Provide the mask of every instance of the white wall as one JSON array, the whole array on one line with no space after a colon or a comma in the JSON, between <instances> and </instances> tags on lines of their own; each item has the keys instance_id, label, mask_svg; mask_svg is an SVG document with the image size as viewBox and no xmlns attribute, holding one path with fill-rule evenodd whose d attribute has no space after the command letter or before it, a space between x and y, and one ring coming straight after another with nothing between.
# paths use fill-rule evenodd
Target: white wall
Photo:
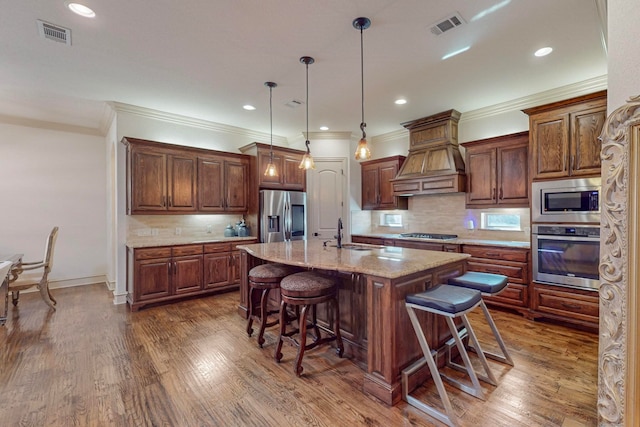
<instances>
[{"instance_id":1,"label":"white wall","mask_svg":"<svg viewBox=\"0 0 640 427\"><path fill-rule=\"evenodd\" d=\"M626 103L630 96L640 96L640 26L638 22L640 17L640 2L636 0L608 0L608 73L609 79L608 102L608 112L612 111Z\"/></svg>"},{"instance_id":2,"label":"white wall","mask_svg":"<svg viewBox=\"0 0 640 427\"><path fill-rule=\"evenodd\" d=\"M52 228L57 225L60 229L55 249L55 264L50 276L52 287L71 284L92 283L104 281L107 268L106 239L106 211L107 189L105 173L105 162L104 139L101 137L36 127L30 127L0 123L0 193L4 199L0 203L0 253L24 253L24 261L41 261L43 256L45 241Z\"/></svg>"}]
</instances>

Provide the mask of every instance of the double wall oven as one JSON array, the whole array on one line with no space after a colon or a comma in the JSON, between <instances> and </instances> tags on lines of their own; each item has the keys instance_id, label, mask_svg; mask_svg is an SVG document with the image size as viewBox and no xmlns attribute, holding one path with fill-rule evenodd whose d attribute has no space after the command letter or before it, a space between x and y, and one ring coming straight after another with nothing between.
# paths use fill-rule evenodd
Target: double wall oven
<instances>
[{"instance_id":1,"label":"double wall oven","mask_svg":"<svg viewBox=\"0 0 640 427\"><path fill-rule=\"evenodd\" d=\"M599 286L600 212L600 200L601 182L600 178L584 178L534 182L532 189L532 245L533 281L575 288L597 290Z\"/></svg>"}]
</instances>

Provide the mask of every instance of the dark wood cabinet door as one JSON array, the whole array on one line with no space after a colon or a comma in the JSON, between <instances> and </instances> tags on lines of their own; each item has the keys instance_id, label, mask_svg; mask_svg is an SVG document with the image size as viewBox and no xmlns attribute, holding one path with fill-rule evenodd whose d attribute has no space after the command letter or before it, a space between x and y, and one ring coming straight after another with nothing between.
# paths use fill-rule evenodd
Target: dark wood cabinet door
<instances>
[{"instance_id":1,"label":"dark wood cabinet door","mask_svg":"<svg viewBox=\"0 0 640 427\"><path fill-rule=\"evenodd\" d=\"M161 259L156 259L140 260L135 262L134 283L134 293L136 301L140 301L166 297L171 295L171 258L163 258Z\"/></svg>"},{"instance_id":2,"label":"dark wood cabinet door","mask_svg":"<svg viewBox=\"0 0 640 427\"><path fill-rule=\"evenodd\" d=\"M481 205L496 203L497 199L496 174L496 148L491 149L473 150L469 148L466 153L468 189L466 196L466 205L482 204Z\"/></svg>"},{"instance_id":3,"label":"dark wood cabinet door","mask_svg":"<svg viewBox=\"0 0 640 427\"><path fill-rule=\"evenodd\" d=\"M373 165L374 166L363 166L361 171L362 183L362 209L365 210L377 208L379 199L379 183L380 181L379 170L377 166Z\"/></svg>"},{"instance_id":4,"label":"dark wood cabinet door","mask_svg":"<svg viewBox=\"0 0 640 427\"><path fill-rule=\"evenodd\" d=\"M168 160L167 198L168 196L167 209L171 211L196 211L196 182L197 178L196 171L196 157L183 155L169 155Z\"/></svg>"},{"instance_id":5,"label":"dark wood cabinet door","mask_svg":"<svg viewBox=\"0 0 640 427\"><path fill-rule=\"evenodd\" d=\"M225 161L225 172L224 179L226 188L225 203L225 210L228 212L246 212L248 205L248 162L239 162Z\"/></svg>"},{"instance_id":6,"label":"dark wood cabinet door","mask_svg":"<svg viewBox=\"0 0 640 427\"><path fill-rule=\"evenodd\" d=\"M203 255L193 255L195 256L179 257L173 259L173 272L174 294L183 294L193 292L202 289L203 267Z\"/></svg>"},{"instance_id":7,"label":"dark wood cabinet door","mask_svg":"<svg viewBox=\"0 0 640 427\"><path fill-rule=\"evenodd\" d=\"M497 151L497 176L498 186L497 203L501 205L511 205L528 206L529 200L530 187L528 173L528 138L524 143L508 147L499 148Z\"/></svg>"},{"instance_id":8,"label":"dark wood cabinet door","mask_svg":"<svg viewBox=\"0 0 640 427\"><path fill-rule=\"evenodd\" d=\"M380 180L379 187L379 207L382 209L395 209L397 205L396 197L393 194L393 188L390 180L395 178L398 172L399 167L397 162L391 162L380 165L379 180Z\"/></svg>"},{"instance_id":9,"label":"dark wood cabinet door","mask_svg":"<svg viewBox=\"0 0 640 427\"><path fill-rule=\"evenodd\" d=\"M570 163L571 175L575 176L592 175L599 175L601 167L601 143L598 138L600 135L606 119L606 106L602 106L571 114L572 134L572 139Z\"/></svg>"},{"instance_id":10,"label":"dark wood cabinet door","mask_svg":"<svg viewBox=\"0 0 640 427\"><path fill-rule=\"evenodd\" d=\"M230 271L230 256L228 252L221 253L205 254L204 257L204 288L213 288L225 286L231 282Z\"/></svg>"},{"instance_id":11,"label":"dark wood cabinet door","mask_svg":"<svg viewBox=\"0 0 640 427\"><path fill-rule=\"evenodd\" d=\"M298 168L303 156L295 156L288 154L283 156L283 167L284 171L282 184L284 189L304 191L306 187L306 170Z\"/></svg>"},{"instance_id":12,"label":"dark wood cabinet door","mask_svg":"<svg viewBox=\"0 0 640 427\"><path fill-rule=\"evenodd\" d=\"M166 154L134 149L131 154L132 155L131 164L131 207L132 211L162 211L167 209L166 189L167 171L167 158Z\"/></svg>"},{"instance_id":13,"label":"dark wood cabinet door","mask_svg":"<svg viewBox=\"0 0 640 427\"><path fill-rule=\"evenodd\" d=\"M220 212L224 211L224 163L221 159L213 158L198 158L198 210L208 212Z\"/></svg>"},{"instance_id":14,"label":"dark wood cabinet door","mask_svg":"<svg viewBox=\"0 0 640 427\"><path fill-rule=\"evenodd\" d=\"M532 169L533 179L554 178L560 178L568 176L568 167L567 162L569 155L569 114L564 114L556 115L546 114L532 120L530 130L532 133Z\"/></svg>"}]
</instances>

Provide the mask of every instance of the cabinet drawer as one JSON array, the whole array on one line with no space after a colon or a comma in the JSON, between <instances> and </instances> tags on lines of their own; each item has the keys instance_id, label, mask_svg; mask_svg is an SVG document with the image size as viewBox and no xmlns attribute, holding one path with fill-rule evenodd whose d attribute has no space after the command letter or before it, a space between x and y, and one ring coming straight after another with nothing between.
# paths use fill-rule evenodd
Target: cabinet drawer
<instances>
[{"instance_id":1,"label":"cabinet drawer","mask_svg":"<svg viewBox=\"0 0 640 427\"><path fill-rule=\"evenodd\" d=\"M569 290L550 288L535 286L533 292L533 309L538 311L596 323L598 322L599 312L599 298L597 292L591 292L583 291L579 293L575 293Z\"/></svg>"},{"instance_id":2,"label":"cabinet drawer","mask_svg":"<svg viewBox=\"0 0 640 427\"><path fill-rule=\"evenodd\" d=\"M509 283L507 286L499 295L491 297L483 297L488 303L504 303L510 306L528 307L528 286L523 284Z\"/></svg>"},{"instance_id":3,"label":"cabinet drawer","mask_svg":"<svg viewBox=\"0 0 640 427\"><path fill-rule=\"evenodd\" d=\"M360 236L352 236L352 242L355 243L371 244L376 245L383 245L385 241L381 238L368 237Z\"/></svg>"},{"instance_id":4,"label":"cabinet drawer","mask_svg":"<svg viewBox=\"0 0 640 427\"><path fill-rule=\"evenodd\" d=\"M190 245L186 246L176 246L172 248L172 255L175 256L197 255L203 253L203 245Z\"/></svg>"},{"instance_id":5,"label":"cabinet drawer","mask_svg":"<svg viewBox=\"0 0 640 427\"><path fill-rule=\"evenodd\" d=\"M439 243L423 242L412 241L402 240L395 240L395 246L405 248L426 250L439 251L443 251L443 244Z\"/></svg>"},{"instance_id":6,"label":"cabinet drawer","mask_svg":"<svg viewBox=\"0 0 640 427\"><path fill-rule=\"evenodd\" d=\"M486 246L464 245L463 252L469 254L473 257L508 261L523 262L528 262L528 250L524 250L505 248L501 247L499 248L491 246Z\"/></svg>"},{"instance_id":7,"label":"cabinet drawer","mask_svg":"<svg viewBox=\"0 0 640 427\"><path fill-rule=\"evenodd\" d=\"M231 249L231 244L229 243L212 243L208 244L204 244L204 252L207 253L212 253L229 252Z\"/></svg>"},{"instance_id":8,"label":"cabinet drawer","mask_svg":"<svg viewBox=\"0 0 640 427\"><path fill-rule=\"evenodd\" d=\"M467 260L467 269L471 271L498 274L504 275L509 277L509 281L514 281L522 283L528 283L528 271L525 264L521 265L517 263L507 264L493 264L487 263L482 260L472 258L472 259Z\"/></svg>"},{"instance_id":9,"label":"cabinet drawer","mask_svg":"<svg viewBox=\"0 0 640 427\"><path fill-rule=\"evenodd\" d=\"M135 249L135 259L138 260L152 259L161 258L169 258L171 255L171 247L156 247L158 248L153 248Z\"/></svg>"}]
</instances>

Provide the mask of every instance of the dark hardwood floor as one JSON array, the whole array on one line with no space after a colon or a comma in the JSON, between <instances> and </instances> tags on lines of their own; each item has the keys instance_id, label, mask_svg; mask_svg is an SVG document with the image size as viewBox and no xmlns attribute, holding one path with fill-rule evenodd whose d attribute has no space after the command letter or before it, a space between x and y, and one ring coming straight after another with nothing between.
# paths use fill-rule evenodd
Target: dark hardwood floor
<instances>
[{"instance_id":1,"label":"dark hardwood floor","mask_svg":"<svg viewBox=\"0 0 640 427\"><path fill-rule=\"evenodd\" d=\"M296 349L285 345L283 361L279 365L273 361L274 329L267 330L264 348L259 348L254 337L246 338L245 321L238 316L236 309L239 294L235 292L131 312L125 305L113 306L110 293L103 284L52 290L58 302L58 312L51 312L36 293L21 294L18 308L10 306L7 324L0 327L0 426L419 426L440 425L432 419L404 403L390 408L362 394L363 371L347 359L339 359L331 349L323 347L308 352L303 360L304 372L300 379L291 372ZM516 362L513 368L489 361L500 383L497 387L484 385L488 400L484 402L447 386L452 403L462 426L569 426L596 426L597 364L597 335L547 323L532 322L518 315L495 310L491 312ZM470 318L482 342L490 342L479 311ZM437 392L430 381L417 392L423 399L433 399Z\"/></svg>"}]
</instances>

